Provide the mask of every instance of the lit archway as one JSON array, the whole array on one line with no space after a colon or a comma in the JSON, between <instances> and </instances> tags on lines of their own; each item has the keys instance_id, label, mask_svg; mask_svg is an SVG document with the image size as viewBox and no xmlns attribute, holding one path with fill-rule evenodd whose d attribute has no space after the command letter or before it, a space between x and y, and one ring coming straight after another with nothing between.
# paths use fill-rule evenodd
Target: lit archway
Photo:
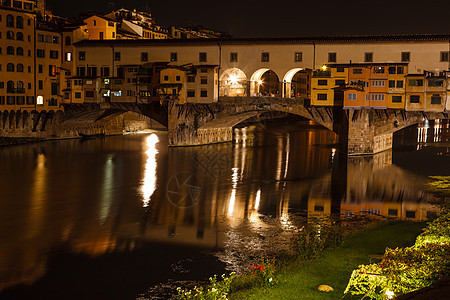
<instances>
[{"instance_id":1,"label":"lit archway","mask_svg":"<svg viewBox=\"0 0 450 300\"><path fill-rule=\"evenodd\" d=\"M283 97L288 98L307 98L309 94L309 90L310 88L309 83L310 75L311 71L307 69L301 68L295 68L288 71L285 75L283 79L283 84L282 93Z\"/></svg>"},{"instance_id":2,"label":"lit archway","mask_svg":"<svg viewBox=\"0 0 450 300\"><path fill-rule=\"evenodd\" d=\"M253 73L251 77L250 86L250 92L251 96L280 96L281 92L280 88L280 84L278 75L273 71L267 68L262 68Z\"/></svg>"},{"instance_id":3,"label":"lit archway","mask_svg":"<svg viewBox=\"0 0 450 300\"><path fill-rule=\"evenodd\" d=\"M247 77L243 71L237 68L231 68L224 71L220 78L220 96L239 97L246 96L247 84Z\"/></svg>"}]
</instances>

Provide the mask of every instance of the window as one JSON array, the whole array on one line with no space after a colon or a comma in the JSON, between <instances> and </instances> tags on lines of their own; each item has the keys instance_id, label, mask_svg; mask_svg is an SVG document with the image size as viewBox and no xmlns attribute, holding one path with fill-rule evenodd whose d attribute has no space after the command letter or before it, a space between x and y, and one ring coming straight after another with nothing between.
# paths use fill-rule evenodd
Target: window
<instances>
[{"instance_id":1,"label":"window","mask_svg":"<svg viewBox=\"0 0 450 300\"><path fill-rule=\"evenodd\" d=\"M449 52L447 51L443 52L440 52L440 61L443 62L448 62L449 60Z\"/></svg>"},{"instance_id":2,"label":"window","mask_svg":"<svg viewBox=\"0 0 450 300\"><path fill-rule=\"evenodd\" d=\"M195 82L195 75L188 75L187 78L187 82Z\"/></svg>"},{"instance_id":3,"label":"window","mask_svg":"<svg viewBox=\"0 0 450 300\"><path fill-rule=\"evenodd\" d=\"M389 80L388 85L389 83L389 88L395 88L395 80Z\"/></svg>"},{"instance_id":4,"label":"window","mask_svg":"<svg viewBox=\"0 0 450 300\"><path fill-rule=\"evenodd\" d=\"M397 74L404 74L404 67L403 66L399 66L398 68L397 66Z\"/></svg>"},{"instance_id":5,"label":"window","mask_svg":"<svg viewBox=\"0 0 450 300\"><path fill-rule=\"evenodd\" d=\"M345 80L341 79L337 80L335 80L335 85L345 85Z\"/></svg>"},{"instance_id":6,"label":"window","mask_svg":"<svg viewBox=\"0 0 450 300\"><path fill-rule=\"evenodd\" d=\"M50 35L45 35L45 42L48 43L52 43L52 36Z\"/></svg>"},{"instance_id":7,"label":"window","mask_svg":"<svg viewBox=\"0 0 450 300\"><path fill-rule=\"evenodd\" d=\"M72 61L72 53L70 52L66 52L65 55L65 61L70 62Z\"/></svg>"},{"instance_id":8,"label":"window","mask_svg":"<svg viewBox=\"0 0 450 300\"><path fill-rule=\"evenodd\" d=\"M29 105L34 105L34 97L32 96L26 96L26 104Z\"/></svg>"},{"instance_id":9,"label":"window","mask_svg":"<svg viewBox=\"0 0 450 300\"><path fill-rule=\"evenodd\" d=\"M24 72L24 68L23 64L19 64L21 63L17 64L16 71L19 72Z\"/></svg>"},{"instance_id":10,"label":"window","mask_svg":"<svg viewBox=\"0 0 450 300\"><path fill-rule=\"evenodd\" d=\"M270 58L270 56L269 52L262 52L261 55L261 62L269 62Z\"/></svg>"},{"instance_id":11,"label":"window","mask_svg":"<svg viewBox=\"0 0 450 300\"><path fill-rule=\"evenodd\" d=\"M187 93L187 97L195 97L195 90L188 90Z\"/></svg>"},{"instance_id":12,"label":"window","mask_svg":"<svg viewBox=\"0 0 450 300\"><path fill-rule=\"evenodd\" d=\"M317 96L317 100L327 100L327 94L318 94Z\"/></svg>"},{"instance_id":13,"label":"window","mask_svg":"<svg viewBox=\"0 0 450 300\"><path fill-rule=\"evenodd\" d=\"M81 99L81 92L75 92L75 98L77 99Z\"/></svg>"},{"instance_id":14,"label":"window","mask_svg":"<svg viewBox=\"0 0 450 300\"><path fill-rule=\"evenodd\" d=\"M31 50L28 50L28 57L30 57L31 56ZM2 52L0 51L0 53ZM1 50L1 49L0 49Z\"/></svg>"},{"instance_id":15,"label":"window","mask_svg":"<svg viewBox=\"0 0 450 300\"><path fill-rule=\"evenodd\" d=\"M18 28L23 29L23 17L19 16L17 16L16 19L16 28Z\"/></svg>"},{"instance_id":16,"label":"window","mask_svg":"<svg viewBox=\"0 0 450 300\"><path fill-rule=\"evenodd\" d=\"M335 70L338 72L344 72L345 70L345 68L341 67L339 67Z\"/></svg>"},{"instance_id":17,"label":"window","mask_svg":"<svg viewBox=\"0 0 450 300\"><path fill-rule=\"evenodd\" d=\"M90 77L97 77L97 67L93 66L95 67L87 67L87 76Z\"/></svg>"},{"instance_id":18,"label":"window","mask_svg":"<svg viewBox=\"0 0 450 300\"><path fill-rule=\"evenodd\" d=\"M24 55L24 51L22 47L18 47L16 51L16 55L23 56Z\"/></svg>"},{"instance_id":19,"label":"window","mask_svg":"<svg viewBox=\"0 0 450 300\"><path fill-rule=\"evenodd\" d=\"M385 85L385 81L383 80L372 80L372 86L375 87L384 87Z\"/></svg>"},{"instance_id":20,"label":"window","mask_svg":"<svg viewBox=\"0 0 450 300\"><path fill-rule=\"evenodd\" d=\"M6 101L8 105L14 105L15 103L15 96L7 96L7 101Z\"/></svg>"},{"instance_id":21,"label":"window","mask_svg":"<svg viewBox=\"0 0 450 300\"><path fill-rule=\"evenodd\" d=\"M383 94L372 94L371 96L371 100L374 101L384 101L385 99L385 95Z\"/></svg>"},{"instance_id":22,"label":"window","mask_svg":"<svg viewBox=\"0 0 450 300\"><path fill-rule=\"evenodd\" d=\"M103 32L99 32L99 39L102 40L104 39L104 33Z\"/></svg>"},{"instance_id":23,"label":"window","mask_svg":"<svg viewBox=\"0 0 450 300\"><path fill-rule=\"evenodd\" d=\"M38 89L42 90L43 88L43 82L44 81L40 80L38 82Z\"/></svg>"},{"instance_id":24,"label":"window","mask_svg":"<svg viewBox=\"0 0 450 300\"><path fill-rule=\"evenodd\" d=\"M348 100L357 100L357 94L355 93L352 93L348 94Z\"/></svg>"},{"instance_id":25,"label":"window","mask_svg":"<svg viewBox=\"0 0 450 300\"><path fill-rule=\"evenodd\" d=\"M12 81L8 81L7 84L7 93L14 93L15 91L15 83Z\"/></svg>"},{"instance_id":26,"label":"window","mask_svg":"<svg viewBox=\"0 0 450 300\"><path fill-rule=\"evenodd\" d=\"M329 52L328 55L328 62L336 62L337 60L337 53L335 52Z\"/></svg>"},{"instance_id":27,"label":"window","mask_svg":"<svg viewBox=\"0 0 450 300\"><path fill-rule=\"evenodd\" d=\"M65 39L65 44L66 46L70 46L71 44L71 40L70 36L66 36Z\"/></svg>"},{"instance_id":28,"label":"window","mask_svg":"<svg viewBox=\"0 0 450 300\"><path fill-rule=\"evenodd\" d=\"M401 103L402 101L402 96L392 96L392 102L395 103Z\"/></svg>"},{"instance_id":29,"label":"window","mask_svg":"<svg viewBox=\"0 0 450 300\"><path fill-rule=\"evenodd\" d=\"M37 50L36 56L39 58L44 58L45 56L45 50L43 49L37 49L36 52Z\"/></svg>"},{"instance_id":30,"label":"window","mask_svg":"<svg viewBox=\"0 0 450 300\"><path fill-rule=\"evenodd\" d=\"M406 210L406 218L415 218L415 211L410 211Z\"/></svg>"},{"instance_id":31,"label":"window","mask_svg":"<svg viewBox=\"0 0 450 300\"><path fill-rule=\"evenodd\" d=\"M373 73L377 74L381 74L385 72L385 68L383 67L374 67L373 72Z\"/></svg>"},{"instance_id":32,"label":"window","mask_svg":"<svg viewBox=\"0 0 450 300\"><path fill-rule=\"evenodd\" d=\"M6 54L9 55L14 55L15 52L13 47L12 46L8 46L7 49Z\"/></svg>"},{"instance_id":33,"label":"window","mask_svg":"<svg viewBox=\"0 0 450 300\"><path fill-rule=\"evenodd\" d=\"M353 69L353 74L362 74L362 69L360 68L357 68Z\"/></svg>"},{"instance_id":34,"label":"window","mask_svg":"<svg viewBox=\"0 0 450 300\"><path fill-rule=\"evenodd\" d=\"M58 84L56 82L52 82L51 85L51 95L57 95L58 93Z\"/></svg>"},{"instance_id":35,"label":"window","mask_svg":"<svg viewBox=\"0 0 450 300\"><path fill-rule=\"evenodd\" d=\"M396 74L396 67L389 67L388 69L388 73L391 74Z\"/></svg>"},{"instance_id":36,"label":"window","mask_svg":"<svg viewBox=\"0 0 450 300\"><path fill-rule=\"evenodd\" d=\"M370 101L370 95L368 94L366 94L365 99L366 97L366 101Z\"/></svg>"},{"instance_id":37,"label":"window","mask_svg":"<svg viewBox=\"0 0 450 300\"><path fill-rule=\"evenodd\" d=\"M201 68L200 71L202 73L208 73L208 69L204 68Z\"/></svg>"},{"instance_id":38,"label":"window","mask_svg":"<svg viewBox=\"0 0 450 300\"><path fill-rule=\"evenodd\" d=\"M17 99L17 103L15 104L19 105L23 105L25 102L25 96L17 96L16 99Z\"/></svg>"},{"instance_id":39,"label":"window","mask_svg":"<svg viewBox=\"0 0 450 300\"><path fill-rule=\"evenodd\" d=\"M76 74L77 72L77 76L85 76L86 72L85 74L86 68L84 67L77 67L76 71L77 70Z\"/></svg>"},{"instance_id":40,"label":"window","mask_svg":"<svg viewBox=\"0 0 450 300\"><path fill-rule=\"evenodd\" d=\"M176 76L176 81L181 81L181 76Z\"/></svg>"},{"instance_id":41,"label":"window","mask_svg":"<svg viewBox=\"0 0 450 300\"><path fill-rule=\"evenodd\" d=\"M38 73L43 73L43 66L44 65L40 64L38 66Z\"/></svg>"},{"instance_id":42,"label":"window","mask_svg":"<svg viewBox=\"0 0 450 300\"><path fill-rule=\"evenodd\" d=\"M78 58L80 61L84 61L86 59L86 55L85 51L82 51L78 52Z\"/></svg>"},{"instance_id":43,"label":"window","mask_svg":"<svg viewBox=\"0 0 450 300\"><path fill-rule=\"evenodd\" d=\"M318 80L318 85L325 86L329 83L328 82L327 80Z\"/></svg>"},{"instance_id":44,"label":"window","mask_svg":"<svg viewBox=\"0 0 450 300\"><path fill-rule=\"evenodd\" d=\"M121 52L114 52L114 60L116 61L120 61L121 59Z\"/></svg>"},{"instance_id":45,"label":"window","mask_svg":"<svg viewBox=\"0 0 450 300\"><path fill-rule=\"evenodd\" d=\"M57 74L57 69L55 65L49 65L49 76L56 76Z\"/></svg>"},{"instance_id":46,"label":"window","mask_svg":"<svg viewBox=\"0 0 450 300\"><path fill-rule=\"evenodd\" d=\"M200 95L200 97L207 97L208 95L207 90L201 90Z\"/></svg>"},{"instance_id":47,"label":"window","mask_svg":"<svg viewBox=\"0 0 450 300\"><path fill-rule=\"evenodd\" d=\"M13 16L8 14L6 18L6 27L14 27L14 18Z\"/></svg>"},{"instance_id":48,"label":"window","mask_svg":"<svg viewBox=\"0 0 450 300\"><path fill-rule=\"evenodd\" d=\"M31 83L28 83L28 89L31 89L32 87Z\"/></svg>"},{"instance_id":49,"label":"window","mask_svg":"<svg viewBox=\"0 0 450 300\"><path fill-rule=\"evenodd\" d=\"M177 52L171 52L170 55L170 60L171 62L175 62L178 61L178 57Z\"/></svg>"},{"instance_id":50,"label":"window","mask_svg":"<svg viewBox=\"0 0 450 300\"><path fill-rule=\"evenodd\" d=\"M95 94L94 91L85 91L85 97L88 98L94 98Z\"/></svg>"},{"instance_id":51,"label":"window","mask_svg":"<svg viewBox=\"0 0 450 300\"><path fill-rule=\"evenodd\" d=\"M433 94L431 98L431 104L441 104L441 96L438 94Z\"/></svg>"},{"instance_id":52,"label":"window","mask_svg":"<svg viewBox=\"0 0 450 300\"><path fill-rule=\"evenodd\" d=\"M420 96L418 95L411 95L410 98L410 103L420 103Z\"/></svg>"},{"instance_id":53,"label":"window","mask_svg":"<svg viewBox=\"0 0 450 300\"><path fill-rule=\"evenodd\" d=\"M403 88L404 85L403 80L397 80L396 85L397 88Z\"/></svg>"},{"instance_id":54,"label":"window","mask_svg":"<svg viewBox=\"0 0 450 300\"><path fill-rule=\"evenodd\" d=\"M404 62L410 62L410 52L401 52L401 61Z\"/></svg>"},{"instance_id":55,"label":"window","mask_svg":"<svg viewBox=\"0 0 450 300\"><path fill-rule=\"evenodd\" d=\"M14 72L15 68L14 64L10 63L8 63L7 66L7 72Z\"/></svg>"},{"instance_id":56,"label":"window","mask_svg":"<svg viewBox=\"0 0 450 300\"><path fill-rule=\"evenodd\" d=\"M443 80L431 79L429 79L428 82L428 86L433 87L442 87L443 85Z\"/></svg>"},{"instance_id":57,"label":"window","mask_svg":"<svg viewBox=\"0 0 450 300\"><path fill-rule=\"evenodd\" d=\"M365 52L364 55L364 61L367 62L373 62L373 53L371 52Z\"/></svg>"},{"instance_id":58,"label":"window","mask_svg":"<svg viewBox=\"0 0 450 300\"><path fill-rule=\"evenodd\" d=\"M207 80L208 82L207 77L202 76L200 79L202 80L200 80L201 82L199 83L203 84L207 84Z\"/></svg>"},{"instance_id":59,"label":"window","mask_svg":"<svg viewBox=\"0 0 450 300\"><path fill-rule=\"evenodd\" d=\"M391 216L397 216L398 214L398 210L396 209L388 209L388 215Z\"/></svg>"},{"instance_id":60,"label":"window","mask_svg":"<svg viewBox=\"0 0 450 300\"><path fill-rule=\"evenodd\" d=\"M230 55L230 62L238 62L238 53L236 52L231 52Z\"/></svg>"},{"instance_id":61,"label":"window","mask_svg":"<svg viewBox=\"0 0 450 300\"><path fill-rule=\"evenodd\" d=\"M14 40L14 32L12 31L7 31L6 36L7 40L8 39Z\"/></svg>"},{"instance_id":62,"label":"window","mask_svg":"<svg viewBox=\"0 0 450 300\"><path fill-rule=\"evenodd\" d=\"M410 86L423 86L423 79L409 79L408 84Z\"/></svg>"},{"instance_id":63,"label":"window","mask_svg":"<svg viewBox=\"0 0 450 300\"><path fill-rule=\"evenodd\" d=\"M17 32L16 36L16 40L18 40L23 41L24 39L23 33L21 32Z\"/></svg>"},{"instance_id":64,"label":"window","mask_svg":"<svg viewBox=\"0 0 450 300\"><path fill-rule=\"evenodd\" d=\"M294 57L294 61L297 62L301 62L302 60L302 52L295 52Z\"/></svg>"},{"instance_id":65,"label":"window","mask_svg":"<svg viewBox=\"0 0 450 300\"><path fill-rule=\"evenodd\" d=\"M146 52L141 52L141 61L143 62L147 62L148 60L148 53Z\"/></svg>"},{"instance_id":66,"label":"window","mask_svg":"<svg viewBox=\"0 0 450 300\"><path fill-rule=\"evenodd\" d=\"M4 87L4 82L2 82L4 81L0 82L0 89L3 89Z\"/></svg>"},{"instance_id":67,"label":"window","mask_svg":"<svg viewBox=\"0 0 450 300\"><path fill-rule=\"evenodd\" d=\"M37 36L38 42L44 42L44 35L42 34L38 34Z\"/></svg>"},{"instance_id":68,"label":"window","mask_svg":"<svg viewBox=\"0 0 450 300\"><path fill-rule=\"evenodd\" d=\"M199 62L206 62L207 60L207 53L205 52L200 52L199 55Z\"/></svg>"},{"instance_id":69,"label":"window","mask_svg":"<svg viewBox=\"0 0 450 300\"><path fill-rule=\"evenodd\" d=\"M5 96L0 96L0 105L5 105Z\"/></svg>"},{"instance_id":70,"label":"window","mask_svg":"<svg viewBox=\"0 0 450 300\"><path fill-rule=\"evenodd\" d=\"M109 77L110 75L110 68L108 67L101 67L100 72L101 70L101 76L104 77ZM108 79L108 83L109 85L109 81ZM105 83L106 85L106 82Z\"/></svg>"},{"instance_id":71,"label":"window","mask_svg":"<svg viewBox=\"0 0 450 300\"><path fill-rule=\"evenodd\" d=\"M169 78L166 74L164 77L163 75L163 80L166 81L168 81Z\"/></svg>"},{"instance_id":72,"label":"window","mask_svg":"<svg viewBox=\"0 0 450 300\"><path fill-rule=\"evenodd\" d=\"M58 59L58 51L52 50L50 50L50 58L53 59Z\"/></svg>"}]
</instances>

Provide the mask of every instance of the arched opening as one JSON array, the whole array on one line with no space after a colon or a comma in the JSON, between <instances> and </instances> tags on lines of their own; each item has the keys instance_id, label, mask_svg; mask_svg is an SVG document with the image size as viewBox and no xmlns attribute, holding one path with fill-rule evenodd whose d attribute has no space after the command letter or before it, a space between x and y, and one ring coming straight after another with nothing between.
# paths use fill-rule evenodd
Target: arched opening
<instances>
[{"instance_id":1,"label":"arched opening","mask_svg":"<svg viewBox=\"0 0 450 300\"><path fill-rule=\"evenodd\" d=\"M8 63L7 66L7 72L14 72L15 67L14 64L10 63Z\"/></svg>"},{"instance_id":2,"label":"arched opening","mask_svg":"<svg viewBox=\"0 0 450 300\"><path fill-rule=\"evenodd\" d=\"M3 129L5 129L7 121L9 116L9 112L8 111L4 111L3 114L2 118L3 124L2 123Z\"/></svg>"},{"instance_id":3,"label":"arched opening","mask_svg":"<svg viewBox=\"0 0 450 300\"><path fill-rule=\"evenodd\" d=\"M22 122L22 113L19 109L16 113L16 125L15 123L16 128L20 128L24 126L22 125L23 126L19 126L20 122L21 120Z\"/></svg>"},{"instance_id":4,"label":"arched opening","mask_svg":"<svg viewBox=\"0 0 450 300\"><path fill-rule=\"evenodd\" d=\"M16 114L15 111L11 111L9 114L9 129L12 129L14 124Z\"/></svg>"},{"instance_id":5,"label":"arched opening","mask_svg":"<svg viewBox=\"0 0 450 300\"><path fill-rule=\"evenodd\" d=\"M221 96L238 97L242 97L247 95L247 78L244 72L237 68L231 68L224 71L220 78L220 91L219 95Z\"/></svg>"},{"instance_id":6,"label":"arched opening","mask_svg":"<svg viewBox=\"0 0 450 300\"><path fill-rule=\"evenodd\" d=\"M24 85L22 81L18 81L16 87L16 93L22 93L26 92L24 90Z\"/></svg>"},{"instance_id":7,"label":"arched opening","mask_svg":"<svg viewBox=\"0 0 450 300\"><path fill-rule=\"evenodd\" d=\"M7 47L7 53L5 54L10 55L14 55L15 51L14 52L14 47L10 46Z\"/></svg>"},{"instance_id":8,"label":"arched opening","mask_svg":"<svg viewBox=\"0 0 450 300\"><path fill-rule=\"evenodd\" d=\"M22 30L23 26L23 18L21 16L17 16L16 19L16 28L21 28Z\"/></svg>"},{"instance_id":9,"label":"arched opening","mask_svg":"<svg viewBox=\"0 0 450 300\"><path fill-rule=\"evenodd\" d=\"M309 81L311 74L311 70L302 68L295 68L288 71L285 75L283 79L283 97L288 98L307 98L310 94L310 86Z\"/></svg>"},{"instance_id":10,"label":"arched opening","mask_svg":"<svg viewBox=\"0 0 450 300\"><path fill-rule=\"evenodd\" d=\"M7 39L14 40L14 32L10 30L8 32L7 30L6 37Z\"/></svg>"},{"instance_id":11,"label":"arched opening","mask_svg":"<svg viewBox=\"0 0 450 300\"><path fill-rule=\"evenodd\" d=\"M19 32L17 32L16 36L16 40L18 40L23 41L24 39L23 33Z\"/></svg>"},{"instance_id":12,"label":"arched opening","mask_svg":"<svg viewBox=\"0 0 450 300\"><path fill-rule=\"evenodd\" d=\"M23 118L22 124L22 128L26 128L27 127L27 123L29 119L29 115L28 111L25 110L22 115L22 120Z\"/></svg>"},{"instance_id":13,"label":"arched opening","mask_svg":"<svg viewBox=\"0 0 450 300\"><path fill-rule=\"evenodd\" d=\"M22 47L18 47L16 51L16 55L23 56L24 55L24 51Z\"/></svg>"},{"instance_id":14,"label":"arched opening","mask_svg":"<svg viewBox=\"0 0 450 300\"><path fill-rule=\"evenodd\" d=\"M24 72L24 68L23 64L19 64L21 63L17 64L16 71L19 72Z\"/></svg>"},{"instance_id":15,"label":"arched opening","mask_svg":"<svg viewBox=\"0 0 450 300\"><path fill-rule=\"evenodd\" d=\"M7 84L7 93L15 93L15 83L12 81L8 81Z\"/></svg>"},{"instance_id":16,"label":"arched opening","mask_svg":"<svg viewBox=\"0 0 450 300\"><path fill-rule=\"evenodd\" d=\"M275 72L267 68L263 68L258 70L252 75L250 83L250 90L251 96L263 96L280 97L281 95L280 83L279 78Z\"/></svg>"},{"instance_id":17,"label":"arched opening","mask_svg":"<svg viewBox=\"0 0 450 300\"><path fill-rule=\"evenodd\" d=\"M6 27L14 27L14 17L12 15L8 14L6 18Z\"/></svg>"}]
</instances>

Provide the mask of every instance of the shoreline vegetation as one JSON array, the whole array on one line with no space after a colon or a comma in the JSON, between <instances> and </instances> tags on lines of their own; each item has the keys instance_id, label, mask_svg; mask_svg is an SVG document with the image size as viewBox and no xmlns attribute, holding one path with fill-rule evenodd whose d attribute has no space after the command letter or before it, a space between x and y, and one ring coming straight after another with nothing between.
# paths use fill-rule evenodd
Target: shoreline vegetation
<instances>
[{"instance_id":1,"label":"shoreline vegetation","mask_svg":"<svg viewBox=\"0 0 450 300\"><path fill-rule=\"evenodd\" d=\"M413 291L432 284L444 276L449 275L450 245L450 205L446 204L432 223L395 220L381 220L355 228L346 229L340 224L328 221L308 223L293 240L293 246L297 250L295 255L281 255L275 259L264 258L249 264L249 269L246 273L238 275L233 273L227 276L223 274L221 282L214 277L210 279L210 284L191 290L178 289L178 299L381 299L391 299L395 296Z\"/></svg>"}]
</instances>

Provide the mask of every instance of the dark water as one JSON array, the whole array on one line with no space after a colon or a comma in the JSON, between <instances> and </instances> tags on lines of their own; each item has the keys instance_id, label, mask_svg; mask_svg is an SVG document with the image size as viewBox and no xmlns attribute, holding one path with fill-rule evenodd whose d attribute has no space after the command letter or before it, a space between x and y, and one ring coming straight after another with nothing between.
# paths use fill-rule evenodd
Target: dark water
<instances>
[{"instance_id":1,"label":"dark water","mask_svg":"<svg viewBox=\"0 0 450 300\"><path fill-rule=\"evenodd\" d=\"M134 299L153 285L170 280L202 280L214 274L246 267L249 259L288 250L291 236L307 220L317 216L369 214L423 220L436 214L438 208L431 203L437 199L425 190L429 176L450 176L450 131L448 122L431 122L403 130L394 136L395 149L374 156L344 159L336 151L336 137L329 131L307 121L270 122L263 126L249 126L237 129L235 143L183 148L167 148L167 135L163 133L119 136L87 141L69 140L0 148L0 299Z\"/></svg>"}]
</instances>

